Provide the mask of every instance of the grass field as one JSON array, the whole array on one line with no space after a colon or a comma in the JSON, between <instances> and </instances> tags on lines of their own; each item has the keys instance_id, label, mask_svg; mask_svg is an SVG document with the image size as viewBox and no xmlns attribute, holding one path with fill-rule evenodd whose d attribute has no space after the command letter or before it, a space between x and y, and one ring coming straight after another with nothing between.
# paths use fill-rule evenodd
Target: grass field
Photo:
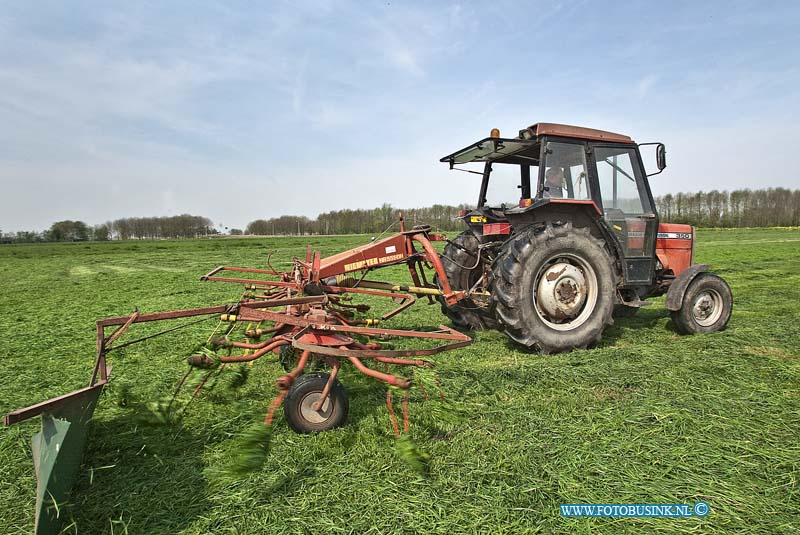
<instances>
[{"instance_id":1,"label":"grass field","mask_svg":"<svg viewBox=\"0 0 800 535\"><path fill-rule=\"evenodd\" d=\"M798 533L800 522L800 231L786 229L700 231L696 260L709 263L731 284L736 305L727 331L687 338L674 333L661 298L631 319L617 320L598 348L548 356L523 353L498 332L477 332L474 345L435 358L444 392L461 409L446 419L416 392L411 402L412 441L431 455L428 475L419 475L397 455L384 401L385 389L347 368L343 378L351 399L351 416L345 428L315 436L294 435L279 417L264 467L236 481L221 481L212 476L231 459L241 432L262 419L281 369L273 360L258 360L243 387L233 390L226 378L190 406L180 424L146 425L137 415L141 404L171 392L185 368L184 359L213 327L212 321L134 346L111 358L114 379L98 405L81 475L71 506L64 508L66 533L194 534L199 533L545 533L565 531L611 533ZM327 254L361 243L365 237L0 246L0 370L0 411L5 412L86 385L94 357L94 319L140 310L145 312L231 302L238 298L239 287L198 282L198 276L219 264L260 266L269 248L279 269L309 242ZM32 530L35 486L28 441L39 425L34 421L0 431L0 534L28 533ZM704 519L563 519L559 513L559 503L690 503L707 500L712 512ZM444 322L437 307L420 302L391 325L422 328Z\"/></svg>"}]
</instances>

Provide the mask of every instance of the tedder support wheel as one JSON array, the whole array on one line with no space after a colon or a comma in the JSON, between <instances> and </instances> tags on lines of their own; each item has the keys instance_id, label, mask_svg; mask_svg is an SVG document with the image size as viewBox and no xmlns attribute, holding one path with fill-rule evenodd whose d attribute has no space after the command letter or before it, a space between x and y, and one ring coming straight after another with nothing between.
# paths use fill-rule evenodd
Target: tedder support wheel
<instances>
[{"instance_id":1,"label":"tedder support wheel","mask_svg":"<svg viewBox=\"0 0 800 535\"><path fill-rule=\"evenodd\" d=\"M507 242L493 266L494 279L493 298L497 317L509 338L527 347L549 353L568 351L575 348L585 348L600 341L604 328L613 323L612 315L615 291L615 274L612 268L613 263L601 240L593 238L587 228L573 228L569 222L563 225L548 225L544 228L528 227Z\"/></svg>"},{"instance_id":2,"label":"tedder support wheel","mask_svg":"<svg viewBox=\"0 0 800 535\"><path fill-rule=\"evenodd\" d=\"M679 310L671 312L672 319L678 332L683 334L706 333L723 330L727 325L731 315L733 303L732 293L727 283L719 276L706 272L698 275L689 285L685 293Z\"/></svg>"},{"instance_id":3,"label":"tedder support wheel","mask_svg":"<svg viewBox=\"0 0 800 535\"><path fill-rule=\"evenodd\" d=\"M288 392L284 402L284 413L289 427L298 433L312 433L330 430L343 424L347 417L349 406L349 400L345 389L338 380L334 381L325 402L319 411L314 410L314 405L320 398L329 377L328 373L311 373L302 375L295 380Z\"/></svg>"},{"instance_id":4,"label":"tedder support wheel","mask_svg":"<svg viewBox=\"0 0 800 535\"><path fill-rule=\"evenodd\" d=\"M467 230L461 233L445 247L442 257L443 266L451 288L455 290L468 290L483 276L486 260L482 256L478 262L478 249L479 241L471 231ZM455 325L471 329L495 329L499 326L490 309L491 303L487 301L483 308L469 297L452 306L446 305L443 298L439 297L443 312Z\"/></svg>"}]
</instances>

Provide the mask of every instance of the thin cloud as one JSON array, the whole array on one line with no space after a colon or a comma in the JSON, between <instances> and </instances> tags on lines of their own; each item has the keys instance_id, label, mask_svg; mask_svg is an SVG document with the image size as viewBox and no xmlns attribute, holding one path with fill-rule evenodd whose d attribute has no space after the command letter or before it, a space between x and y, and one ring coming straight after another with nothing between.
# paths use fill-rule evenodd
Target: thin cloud
<instances>
[{"instance_id":1,"label":"thin cloud","mask_svg":"<svg viewBox=\"0 0 800 535\"><path fill-rule=\"evenodd\" d=\"M318 211L391 202L403 206L472 201L477 186L438 163L438 158L486 135L492 126L514 135L520 128L538 121L564 122L626 132L639 140L667 141L670 155L669 179L653 187L687 189L748 185L755 170L744 164L735 172L725 153L747 131L791 132L799 109L798 33L790 31L800 8L788 3L765 10L755 3L650 6L501 2L493 5L408 3L323 2L307 4L275 3L267 5L221 2L170 4L108 4L100 2L43 6L35 3L8 4L0 15L0 224L4 230L42 228L58 218L83 219L91 223L121 216L164 214L170 210L199 213L240 229L251 219L293 213L315 216ZM784 172L769 185L798 186L798 172L782 159ZM241 191L282 202L242 203Z\"/></svg>"}]
</instances>

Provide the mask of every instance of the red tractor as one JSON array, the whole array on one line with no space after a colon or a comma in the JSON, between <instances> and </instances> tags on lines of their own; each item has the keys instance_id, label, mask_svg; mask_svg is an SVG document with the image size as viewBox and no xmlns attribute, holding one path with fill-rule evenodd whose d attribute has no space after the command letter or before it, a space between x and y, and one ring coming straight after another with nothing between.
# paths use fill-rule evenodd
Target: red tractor
<instances>
[{"instance_id":1,"label":"red tractor","mask_svg":"<svg viewBox=\"0 0 800 535\"><path fill-rule=\"evenodd\" d=\"M453 169L464 170L460 165L481 162L484 170L466 170L483 176L476 209L461 213L468 229L447 244L441 259L452 290L464 290L467 297L453 304L442 301L443 312L457 325L474 329L499 328L518 344L547 353L587 347L597 343L614 316L632 316L649 298L667 294L666 303L677 331L686 334L718 331L726 327L732 311L732 293L727 283L704 264L694 264L694 228L688 225L660 223L647 178L666 168L666 150L662 143L637 144L627 135L568 125L539 123L520 131L518 138L502 138L495 128L490 136L440 159ZM648 176L639 153L642 146L653 147L658 170ZM518 199L509 199L509 180L519 189Z\"/></svg>"}]
</instances>

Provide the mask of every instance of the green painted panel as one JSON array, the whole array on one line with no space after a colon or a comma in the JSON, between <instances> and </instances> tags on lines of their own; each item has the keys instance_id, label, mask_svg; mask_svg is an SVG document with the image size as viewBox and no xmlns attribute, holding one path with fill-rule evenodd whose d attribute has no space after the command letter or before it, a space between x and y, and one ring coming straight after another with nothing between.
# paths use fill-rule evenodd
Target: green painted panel
<instances>
[{"instance_id":1,"label":"green painted panel","mask_svg":"<svg viewBox=\"0 0 800 535\"><path fill-rule=\"evenodd\" d=\"M79 470L87 437L88 425L103 385L65 402L51 412L42 414L42 430L32 437L33 460L37 479L37 493L35 535L58 534L63 518L61 509L68 499Z\"/></svg>"}]
</instances>

